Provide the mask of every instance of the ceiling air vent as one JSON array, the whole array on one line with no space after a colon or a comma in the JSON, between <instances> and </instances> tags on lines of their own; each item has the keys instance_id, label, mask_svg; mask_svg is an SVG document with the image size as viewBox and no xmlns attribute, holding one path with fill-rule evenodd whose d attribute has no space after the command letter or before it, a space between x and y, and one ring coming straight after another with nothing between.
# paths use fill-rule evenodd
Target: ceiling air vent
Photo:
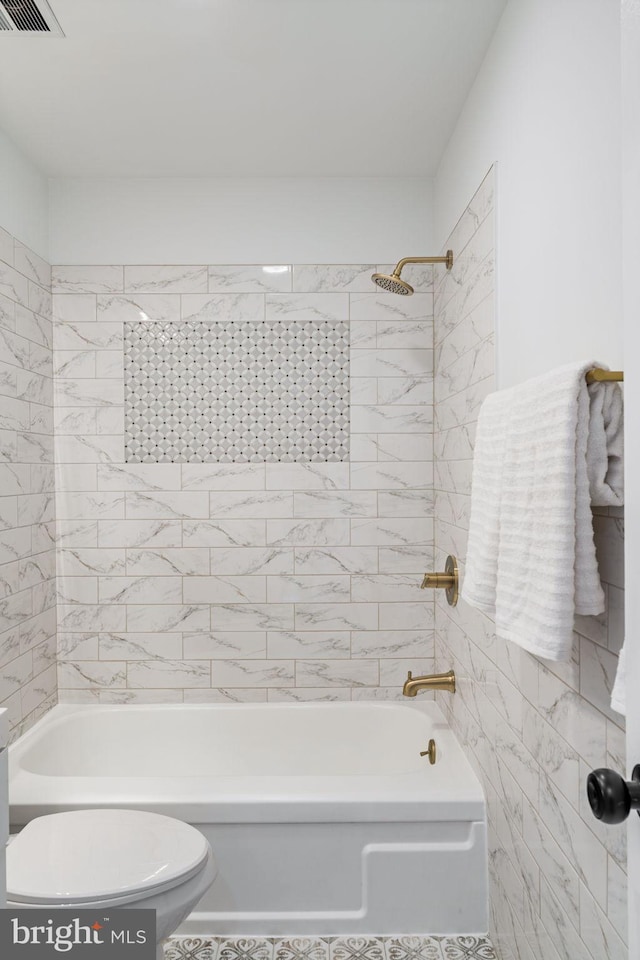
<instances>
[{"instance_id":1,"label":"ceiling air vent","mask_svg":"<svg viewBox=\"0 0 640 960\"><path fill-rule=\"evenodd\" d=\"M40 33L63 36L63 32L48 3L44 0L16 0L0 0L0 32L24 33L22 32Z\"/></svg>"}]
</instances>

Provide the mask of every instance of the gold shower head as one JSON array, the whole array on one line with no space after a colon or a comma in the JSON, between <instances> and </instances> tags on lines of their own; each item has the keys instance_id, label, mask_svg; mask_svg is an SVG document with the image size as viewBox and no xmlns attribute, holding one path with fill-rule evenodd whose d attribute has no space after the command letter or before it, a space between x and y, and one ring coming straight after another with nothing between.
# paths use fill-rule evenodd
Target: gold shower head
<instances>
[{"instance_id":1,"label":"gold shower head","mask_svg":"<svg viewBox=\"0 0 640 960\"><path fill-rule=\"evenodd\" d=\"M376 273L372 275L373 282L381 288L393 293L401 295L412 295L415 291L407 282L401 279L400 275L405 265L409 263L431 264L442 263L446 265L447 270L451 270L453 263L453 250L448 250L445 256L437 257L426 257L404 258L399 261L391 275Z\"/></svg>"},{"instance_id":2,"label":"gold shower head","mask_svg":"<svg viewBox=\"0 0 640 960\"><path fill-rule=\"evenodd\" d=\"M415 289L395 274L389 276L384 274L374 273L372 277L373 282L382 288L390 292L402 295L412 295Z\"/></svg>"}]
</instances>

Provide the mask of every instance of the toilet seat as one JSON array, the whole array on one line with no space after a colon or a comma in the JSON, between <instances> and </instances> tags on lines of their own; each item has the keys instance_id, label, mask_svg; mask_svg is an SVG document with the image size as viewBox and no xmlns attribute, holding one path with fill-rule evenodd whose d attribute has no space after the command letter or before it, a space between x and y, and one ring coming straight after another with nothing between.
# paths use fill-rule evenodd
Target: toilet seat
<instances>
[{"instance_id":1,"label":"toilet seat","mask_svg":"<svg viewBox=\"0 0 640 960\"><path fill-rule=\"evenodd\" d=\"M44 816L31 821L7 848L7 900L12 903L59 907L67 904L81 906L103 905L116 906L167 891L187 881L203 869L210 854L209 844L201 833L193 827L176 819L142 811L109 809L105 810L83 810Z\"/></svg>"}]
</instances>

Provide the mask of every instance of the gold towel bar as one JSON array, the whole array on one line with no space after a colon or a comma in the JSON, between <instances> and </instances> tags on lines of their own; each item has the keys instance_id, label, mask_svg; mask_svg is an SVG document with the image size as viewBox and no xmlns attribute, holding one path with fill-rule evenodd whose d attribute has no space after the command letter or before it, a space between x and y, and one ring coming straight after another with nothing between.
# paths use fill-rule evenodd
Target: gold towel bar
<instances>
[{"instance_id":1,"label":"gold towel bar","mask_svg":"<svg viewBox=\"0 0 640 960\"><path fill-rule=\"evenodd\" d=\"M598 368L594 368L586 372L586 379L587 383L608 382L624 382L624 376L623 371L611 371Z\"/></svg>"}]
</instances>

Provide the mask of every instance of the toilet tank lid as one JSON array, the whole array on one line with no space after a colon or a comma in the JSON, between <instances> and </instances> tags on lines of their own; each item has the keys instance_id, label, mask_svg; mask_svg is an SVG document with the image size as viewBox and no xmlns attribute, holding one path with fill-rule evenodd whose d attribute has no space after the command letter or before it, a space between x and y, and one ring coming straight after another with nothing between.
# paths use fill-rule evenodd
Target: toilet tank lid
<instances>
[{"instance_id":1,"label":"toilet tank lid","mask_svg":"<svg viewBox=\"0 0 640 960\"><path fill-rule=\"evenodd\" d=\"M7 897L10 902L37 903L77 903L122 897L138 893L148 895L192 877L204 864L210 849L208 842L197 829L176 819L157 814L133 810L106 809L75 811L44 816L33 820L18 834L7 849Z\"/></svg>"}]
</instances>

